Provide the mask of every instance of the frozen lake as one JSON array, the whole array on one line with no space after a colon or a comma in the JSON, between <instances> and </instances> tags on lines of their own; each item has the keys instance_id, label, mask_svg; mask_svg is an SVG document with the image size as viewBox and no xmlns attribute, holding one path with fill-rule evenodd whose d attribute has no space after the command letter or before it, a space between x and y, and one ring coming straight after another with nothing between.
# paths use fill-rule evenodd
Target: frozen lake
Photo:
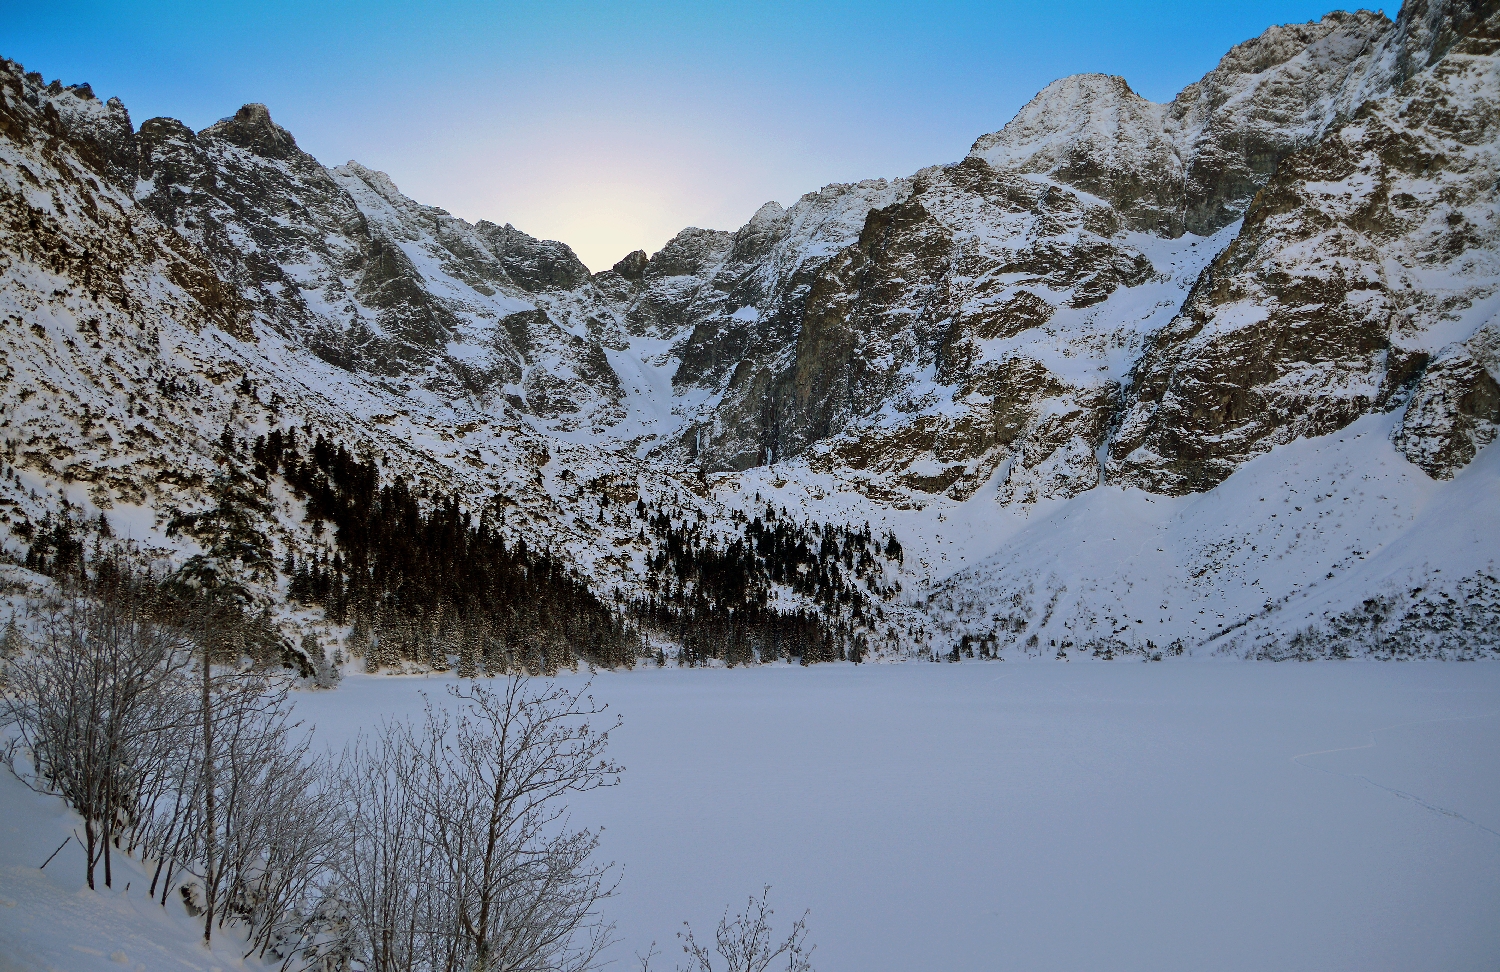
<instances>
[{"instance_id":1,"label":"frozen lake","mask_svg":"<svg viewBox=\"0 0 1500 972\"><path fill-rule=\"evenodd\" d=\"M574 824L604 826L603 855L625 865L619 894L606 905L621 941L611 954L624 967L655 938L664 952L654 967L673 969L682 920L709 937L723 908L770 884L780 930L806 908L818 972L1057 970L1494 970L1500 960L1500 664L1383 663L1265 664L1192 662L1115 664L984 664L644 671L596 676L594 694L625 718L610 754L627 768L623 785L574 802ZM299 713L335 746L383 714L419 710L421 690L442 696L439 679L351 677L335 692L299 695Z\"/></svg>"}]
</instances>

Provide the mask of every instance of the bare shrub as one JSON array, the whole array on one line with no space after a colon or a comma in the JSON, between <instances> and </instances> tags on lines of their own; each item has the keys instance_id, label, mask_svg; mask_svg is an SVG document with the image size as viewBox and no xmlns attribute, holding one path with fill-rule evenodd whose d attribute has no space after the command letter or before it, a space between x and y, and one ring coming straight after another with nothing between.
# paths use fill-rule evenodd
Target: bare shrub
<instances>
[{"instance_id":1,"label":"bare shrub","mask_svg":"<svg viewBox=\"0 0 1500 972\"><path fill-rule=\"evenodd\" d=\"M604 711L584 692L514 676L497 687L452 687L452 712L428 705L422 722L387 722L372 739L356 742L336 765L309 759L310 738L293 720L289 691L296 678L271 667L285 652L264 611L252 612L240 589L199 565L160 583L117 562L80 573L72 594L33 607L31 640L9 626L1 708L32 768L11 767L33 785L59 794L83 816L89 885L101 860L108 886L112 847L138 855L151 873L149 893L164 905L175 897L203 922L204 940L230 923L242 926L248 951L293 966L347 969L354 963L373 972L580 972L593 968L613 929L599 917L598 904L612 893L613 866L595 863L596 835L569 824L568 798L618 781L619 768L605 758L610 730L594 726Z\"/></svg>"},{"instance_id":2,"label":"bare shrub","mask_svg":"<svg viewBox=\"0 0 1500 972\"><path fill-rule=\"evenodd\" d=\"M680 935L688 961L687 967L679 966L679 972L767 972L774 967L792 972L812 972L810 957L814 947L807 946L806 913L793 924L787 938L776 943L771 930L770 919L774 912L768 905L769 885L758 899L750 896L745 912L730 918L727 908L716 930L713 952L696 940L690 925ZM715 964L715 953L721 964Z\"/></svg>"}]
</instances>

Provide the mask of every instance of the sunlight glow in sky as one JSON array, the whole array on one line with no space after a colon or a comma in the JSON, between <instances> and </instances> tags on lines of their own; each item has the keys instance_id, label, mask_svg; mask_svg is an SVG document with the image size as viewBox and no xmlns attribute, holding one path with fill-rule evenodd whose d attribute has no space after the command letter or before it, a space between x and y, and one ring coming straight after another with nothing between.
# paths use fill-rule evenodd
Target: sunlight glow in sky
<instances>
[{"instance_id":1,"label":"sunlight glow in sky","mask_svg":"<svg viewBox=\"0 0 1500 972\"><path fill-rule=\"evenodd\" d=\"M172 3L123 1L11 4L0 19L0 53L63 83L89 82L100 97L120 96L136 123L164 114L201 129L247 102L262 101L305 149L330 166L352 159L389 173L405 194L473 221L484 218L569 243L595 271L637 248L654 251L685 225L736 229L767 199L787 204L829 182L909 175L924 166L959 160L978 136L999 129L1036 91L1055 78L1087 70L1123 75L1140 94L1162 102L1212 68L1224 51L1271 25L1320 17L1331 0L1116 0L1053 0L1049 2L780 2L713 5L687 2L414 4L383 2Z\"/></svg>"}]
</instances>

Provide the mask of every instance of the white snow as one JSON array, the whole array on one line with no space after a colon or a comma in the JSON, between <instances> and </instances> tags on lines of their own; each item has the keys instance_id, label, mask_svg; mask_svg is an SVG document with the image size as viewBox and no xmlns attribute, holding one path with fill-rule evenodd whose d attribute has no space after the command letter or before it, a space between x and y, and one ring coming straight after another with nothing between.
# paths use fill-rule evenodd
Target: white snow
<instances>
[{"instance_id":1,"label":"white snow","mask_svg":"<svg viewBox=\"0 0 1500 972\"><path fill-rule=\"evenodd\" d=\"M819 972L1063 970L1491 970L1500 942L1500 664L1352 662L1274 665L1205 661L1180 665L926 664L639 671L596 675L592 691L625 719L610 752L626 768L623 784L575 801L573 824L604 827L601 855L624 866L618 895L604 906L620 940L609 956L626 964L654 939L665 951L657 967L671 968L682 920L708 932L724 909L769 883L781 928L807 908ZM176 900L165 909L145 899L141 869L117 858L117 891L87 891L76 845L37 870L78 821L55 797L36 795L0 772L0 970L244 969L229 935L209 954ZM332 749L385 716L419 713L424 693L442 703L444 679L353 675L337 691L299 694L298 713Z\"/></svg>"},{"instance_id":2,"label":"white snow","mask_svg":"<svg viewBox=\"0 0 1500 972\"><path fill-rule=\"evenodd\" d=\"M217 931L212 951L202 944L202 924L188 917L179 897L169 901L165 908L147 897L151 873L121 854L114 857L114 889L103 888L101 866L96 874L97 891L86 888L82 851L77 840L67 840L74 830L82 834L82 821L56 797L30 791L7 770L0 769L0 972L167 972L173 970L219 971L277 969L280 964L241 959L245 947L239 935ZM67 845L41 870L41 866L65 840Z\"/></svg>"},{"instance_id":3,"label":"white snow","mask_svg":"<svg viewBox=\"0 0 1500 972\"><path fill-rule=\"evenodd\" d=\"M601 854L624 865L620 895L605 905L621 939L611 955L627 965L655 939L670 969L682 920L708 932L723 910L768 883L782 928L807 908L819 972L1058 970L1490 970L1500 944L1500 665L1329 663L1274 665L1208 661L1173 665L984 664L644 671L596 676L593 691L626 721L610 751L626 768L623 784L574 803L573 823L605 826ZM423 691L441 701L442 680L355 675L336 692L300 696L297 711L335 748L384 713L418 712Z\"/></svg>"}]
</instances>

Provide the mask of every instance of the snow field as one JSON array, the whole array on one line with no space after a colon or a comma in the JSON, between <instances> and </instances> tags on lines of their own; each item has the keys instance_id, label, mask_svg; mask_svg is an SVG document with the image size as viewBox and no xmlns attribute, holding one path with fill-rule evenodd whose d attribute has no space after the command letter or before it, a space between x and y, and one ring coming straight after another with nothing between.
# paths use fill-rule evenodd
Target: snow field
<instances>
[{"instance_id":1,"label":"snow field","mask_svg":"<svg viewBox=\"0 0 1500 972\"><path fill-rule=\"evenodd\" d=\"M926 970L1493 970L1500 937L1500 664L1266 664L1205 661L1177 665L1019 663L645 671L596 675L594 694L625 718L610 754L627 768L622 785L574 801L573 824L605 827L601 853L624 867L618 896L605 905L621 941L610 954L627 968L653 939L664 951L656 967L673 968L682 920L708 934L723 911L768 884L782 931L806 908L819 972ZM419 713L423 694L444 701L441 679L353 675L337 691L299 695L298 713L334 749L384 715Z\"/></svg>"}]
</instances>

